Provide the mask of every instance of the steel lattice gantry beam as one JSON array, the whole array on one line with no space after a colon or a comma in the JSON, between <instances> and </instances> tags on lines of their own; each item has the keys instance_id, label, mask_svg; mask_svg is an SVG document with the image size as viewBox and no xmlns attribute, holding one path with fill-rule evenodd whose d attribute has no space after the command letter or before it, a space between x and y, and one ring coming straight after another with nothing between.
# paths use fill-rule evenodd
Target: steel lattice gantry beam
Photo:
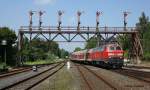
<instances>
[{"instance_id":1,"label":"steel lattice gantry beam","mask_svg":"<svg viewBox=\"0 0 150 90\"><path fill-rule=\"evenodd\" d=\"M78 36L80 36L85 42L89 40L91 38L89 37L94 37L96 36L102 39L99 40L106 40L106 39L108 36L112 38L113 37L116 35L121 35L119 36L127 35L127 34L132 36L132 38L131 38L133 42L132 47L133 50L130 50L133 52L131 52L133 57L136 57L136 59L143 55L143 50L141 45L140 40L138 36L138 32L135 27L125 27L127 28L121 27L86 27L82 26L84 27L63 26L64 27L60 26L40 26L42 27L36 26L21 26L19 30L18 37L19 45L19 50L21 50L23 45L23 38L24 36L29 37L25 35L30 35L30 41L32 41L32 39L36 38L40 35L44 37L46 40L51 41L56 41L55 38L59 36L61 36L66 41L60 41L63 42L80 42L80 39L79 41L75 41L74 38ZM50 36L53 35L53 37ZM31 36L34 35L36 36Z\"/></svg>"}]
</instances>

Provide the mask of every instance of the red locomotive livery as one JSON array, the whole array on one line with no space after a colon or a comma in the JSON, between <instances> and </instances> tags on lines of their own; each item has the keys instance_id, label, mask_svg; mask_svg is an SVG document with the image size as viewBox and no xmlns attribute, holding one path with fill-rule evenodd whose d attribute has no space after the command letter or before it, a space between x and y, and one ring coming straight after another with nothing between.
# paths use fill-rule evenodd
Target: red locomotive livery
<instances>
[{"instance_id":1,"label":"red locomotive livery","mask_svg":"<svg viewBox=\"0 0 150 90\"><path fill-rule=\"evenodd\" d=\"M95 65L110 66L113 68L121 68L123 65L124 52L121 47L117 44L105 44L107 45L102 45L102 46L86 50L81 51L73 52L70 57L72 61L85 62L90 63Z\"/></svg>"}]
</instances>

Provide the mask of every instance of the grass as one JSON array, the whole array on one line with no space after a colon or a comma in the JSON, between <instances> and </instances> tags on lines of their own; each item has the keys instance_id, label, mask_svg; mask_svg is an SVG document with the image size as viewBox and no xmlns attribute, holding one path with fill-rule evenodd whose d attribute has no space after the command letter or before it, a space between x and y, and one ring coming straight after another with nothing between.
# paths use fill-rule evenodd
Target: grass
<instances>
[{"instance_id":1,"label":"grass","mask_svg":"<svg viewBox=\"0 0 150 90\"><path fill-rule=\"evenodd\" d=\"M73 84L73 78L71 74L65 69L62 70L56 74L56 77L53 82L51 87L54 87L55 89L56 90L74 90L73 87L74 89Z\"/></svg>"},{"instance_id":2,"label":"grass","mask_svg":"<svg viewBox=\"0 0 150 90\"><path fill-rule=\"evenodd\" d=\"M76 89L76 84L75 86L74 79L72 74L68 69L67 71L66 67L65 67L59 71L55 74L49 78L47 79L38 86L32 89L37 90L78 90L80 89Z\"/></svg>"}]
</instances>

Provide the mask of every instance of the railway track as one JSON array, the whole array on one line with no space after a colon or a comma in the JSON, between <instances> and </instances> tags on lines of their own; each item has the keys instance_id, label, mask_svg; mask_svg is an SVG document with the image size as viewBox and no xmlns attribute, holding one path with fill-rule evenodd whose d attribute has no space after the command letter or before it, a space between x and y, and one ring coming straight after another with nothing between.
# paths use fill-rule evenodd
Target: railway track
<instances>
[{"instance_id":1,"label":"railway track","mask_svg":"<svg viewBox=\"0 0 150 90\"><path fill-rule=\"evenodd\" d=\"M123 69L113 70L110 71L123 75L131 77L129 78L137 79L137 80L145 82L150 84L150 72L139 71L130 69L126 69L124 67Z\"/></svg>"},{"instance_id":2,"label":"railway track","mask_svg":"<svg viewBox=\"0 0 150 90\"><path fill-rule=\"evenodd\" d=\"M81 76L87 85L89 89L89 90L93 90L92 87L86 78L84 74L80 69L78 65L75 64L75 65L77 68L77 69L79 72Z\"/></svg>"},{"instance_id":3,"label":"railway track","mask_svg":"<svg viewBox=\"0 0 150 90\"><path fill-rule=\"evenodd\" d=\"M32 70L32 68L30 67L26 68L24 68L11 71L6 73L0 74L0 79L6 77L17 74L24 72L26 72Z\"/></svg>"},{"instance_id":4,"label":"railway track","mask_svg":"<svg viewBox=\"0 0 150 90\"><path fill-rule=\"evenodd\" d=\"M51 76L57 72L62 68L63 68L63 67L65 64L65 62L62 62L58 63L54 66L48 69L37 74L32 76L19 81L13 83L13 84L6 86L0 89L3 90L28 90L35 86L46 79L47 78Z\"/></svg>"},{"instance_id":5,"label":"railway track","mask_svg":"<svg viewBox=\"0 0 150 90\"><path fill-rule=\"evenodd\" d=\"M0 74L0 79L3 78L11 76L17 74L30 71L31 69L32 71L32 66L26 66L28 67L23 67L19 69L17 69L4 73ZM51 65L56 63L51 63L49 64L40 64L35 66L38 66L38 68L43 67L47 65ZM57 63L58 63L58 62L57 61Z\"/></svg>"},{"instance_id":6,"label":"railway track","mask_svg":"<svg viewBox=\"0 0 150 90\"><path fill-rule=\"evenodd\" d=\"M130 68L143 69L150 69L150 67L142 66L127 66L125 67Z\"/></svg>"},{"instance_id":7,"label":"railway track","mask_svg":"<svg viewBox=\"0 0 150 90\"><path fill-rule=\"evenodd\" d=\"M107 88L108 87L112 90L117 90L117 89L113 84L109 83L110 82L106 80L100 75L99 75L87 67L83 65L75 64L76 65L78 70L80 73L81 77L83 77L83 79L86 83L89 89L90 90L95 90L94 86L91 86L94 84L90 83L91 82L87 79L88 75L86 73L86 76L84 72L83 71L83 67L84 69L85 70L89 72L94 76L92 77L95 77L100 81L104 83L106 86L107 84ZM101 88L97 89L99 90ZM97 83L96 81L95 83ZM98 82L98 84L99 84L99 83ZM106 88L105 87L105 89L106 89Z\"/></svg>"}]
</instances>

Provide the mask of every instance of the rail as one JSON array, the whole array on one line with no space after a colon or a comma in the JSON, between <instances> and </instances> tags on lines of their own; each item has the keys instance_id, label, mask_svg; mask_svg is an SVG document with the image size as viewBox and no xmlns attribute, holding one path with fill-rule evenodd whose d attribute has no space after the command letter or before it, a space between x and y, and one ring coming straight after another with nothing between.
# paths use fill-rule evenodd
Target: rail
<instances>
[{"instance_id":1,"label":"rail","mask_svg":"<svg viewBox=\"0 0 150 90\"><path fill-rule=\"evenodd\" d=\"M31 85L24 87L25 89L23 90L29 90L30 89L41 82L47 78L51 76L61 69L65 64L65 63L60 67L58 69L51 73L49 73L48 72L57 67L61 64L63 64L61 63L63 62L59 63L56 65L48 69L37 74L30 77L24 79L16 82L12 84L2 88L0 89L4 90L13 88L17 88L16 87L23 84L23 83L27 84L26 83L30 84L28 82L31 80L33 80L41 75L44 75L45 77L39 78L37 79L41 79L36 82L33 82L32 85ZM48 75L45 76L44 73L48 73ZM23 88L23 87L22 86L22 88Z\"/></svg>"},{"instance_id":2,"label":"rail","mask_svg":"<svg viewBox=\"0 0 150 90\"><path fill-rule=\"evenodd\" d=\"M120 70L113 70L111 71L122 75L128 76L133 79L135 79L139 81L142 81L146 83L150 84L150 72L139 71L135 70L127 69L124 68Z\"/></svg>"},{"instance_id":3,"label":"rail","mask_svg":"<svg viewBox=\"0 0 150 90\"><path fill-rule=\"evenodd\" d=\"M113 86L113 84L112 84L103 78L102 76L99 75L96 73L94 71L90 70L90 69L83 65L80 65L81 67L85 68L87 70L92 74L97 77L99 80L103 81L105 84L108 85L110 88L112 88L113 90L117 90L117 88L115 86ZM94 89L92 89L92 86L88 83L88 80L87 81L82 71L80 69L78 66L77 67L80 73L80 72L82 77L84 78L84 80L87 84L90 89L90 90L94 90ZM79 64L78 64L79 65Z\"/></svg>"}]
</instances>

